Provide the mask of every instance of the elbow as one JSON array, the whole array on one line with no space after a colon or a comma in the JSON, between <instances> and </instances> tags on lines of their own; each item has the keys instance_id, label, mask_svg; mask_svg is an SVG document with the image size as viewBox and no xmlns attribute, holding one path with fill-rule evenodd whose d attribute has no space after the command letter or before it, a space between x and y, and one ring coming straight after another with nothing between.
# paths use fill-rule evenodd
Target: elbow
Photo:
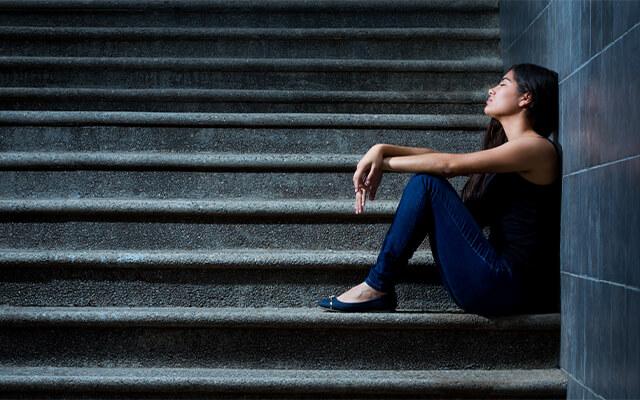
<instances>
[{"instance_id":1,"label":"elbow","mask_svg":"<svg viewBox=\"0 0 640 400\"><path fill-rule=\"evenodd\" d=\"M451 160L449 159L444 159L441 168L441 173L444 177L448 178L457 176L455 168L455 166Z\"/></svg>"}]
</instances>

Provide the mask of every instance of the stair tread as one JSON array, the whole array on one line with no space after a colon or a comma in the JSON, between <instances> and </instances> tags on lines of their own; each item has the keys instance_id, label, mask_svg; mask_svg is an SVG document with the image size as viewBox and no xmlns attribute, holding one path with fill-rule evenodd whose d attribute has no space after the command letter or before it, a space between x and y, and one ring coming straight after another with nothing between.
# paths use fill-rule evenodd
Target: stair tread
<instances>
[{"instance_id":1,"label":"stair tread","mask_svg":"<svg viewBox=\"0 0 640 400\"><path fill-rule=\"evenodd\" d=\"M112 111L0 111L0 125L49 125L53 126L68 125L124 125L147 126L194 126L274 127L322 127L327 128L350 127L426 129L435 127L442 128L460 128L479 129L487 125L487 117L474 114L452 114L448 115L428 114L358 114L336 113L197 113Z\"/></svg>"},{"instance_id":2,"label":"stair tread","mask_svg":"<svg viewBox=\"0 0 640 400\"><path fill-rule=\"evenodd\" d=\"M188 307L27 307L2 305L0 309L0 322L5 325L40 325L67 324L89 326L114 325L157 326L226 326L305 327L335 327L368 329L374 327L396 329L417 328L421 329L474 330L498 330L555 331L560 329L560 314L526 314L492 318L466 313L438 313L400 309L396 312L354 313L330 312L320 308L301 308L297 307L279 308L226 307L214 308Z\"/></svg>"},{"instance_id":3,"label":"stair tread","mask_svg":"<svg viewBox=\"0 0 640 400\"><path fill-rule=\"evenodd\" d=\"M408 386L415 390L422 388L432 388L452 386L490 390L494 388L531 389L555 388L559 389L566 384L566 377L561 369L514 369L492 370L469 369L453 370L333 370L256 369L210 368L97 368L47 367L0 367L0 382L6 385L40 381L51 385L69 383L77 379L82 386L103 383L157 385L161 383L176 385L181 384L214 384L261 385L268 384L286 387L308 385L309 391L316 385L339 388L343 385L356 386L362 385L361 389L369 388L375 390L386 388L390 385L397 385L396 389Z\"/></svg>"},{"instance_id":4,"label":"stair tread","mask_svg":"<svg viewBox=\"0 0 640 400\"><path fill-rule=\"evenodd\" d=\"M377 257L377 251L348 250L279 249L259 248L235 248L231 249L191 250L178 249L160 250L151 249L134 251L118 249L96 250L38 250L15 248L1 248L0 253L0 268L17 264L49 265L56 263L67 265L74 263L104 265L117 264L119 268L128 266L136 268L147 266L154 268L160 263L166 267L187 267L195 264L200 266L210 264L209 268L244 268L284 269L317 267L338 269L356 266L370 266ZM434 259L430 250L417 250L408 264L432 264Z\"/></svg>"},{"instance_id":5,"label":"stair tread","mask_svg":"<svg viewBox=\"0 0 640 400\"><path fill-rule=\"evenodd\" d=\"M147 217L151 215L175 217L188 216L201 216L221 218L270 217L351 217L355 221L370 222L370 218L389 218L393 216L398 204L398 200L381 200L369 201L365 214L357 215L354 210L354 199L342 200L296 199L261 200L243 197L225 200L179 199L100 198L66 198L32 199L15 198L11 199L0 199L0 213L26 215L31 213L35 216L67 214L81 214L89 216L93 219L103 216L126 215L136 218Z\"/></svg>"},{"instance_id":6,"label":"stair tread","mask_svg":"<svg viewBox=\"0 0 640 400\"><path fill-rule=\"evenodd\" d=\"M34 26L0 26L0 35L44 35L48 38L52 35L62 35L77 38L77 35L88 35L81 38L108 37L116 37L135 34L137 39L152 37L182 38L187 37L202 39L213 37L247 38L253 38L257 36L261 39L284 38L306 38L313 37L340 40L346 38L382 38L386 39L399 38L446 37L462 38L499 39L499 28L402 27L372 28L289 28L285 27L277 28L247 28L225 27L219 28L161 27L88 27Z\"/></svg>"},{"instance_id":7,"label":"stair tread","mask_svg":"<svg viewBox=\"0 0 640 400\"><path fill-rule=\"evenodd\" d=\"M353 172L357 163L362 156L355 154L301 153L228 153L194 151L186 152L164 151L82 151L78 152L64 151L1 151L0 167L11 169L26 169L33 168L37 170L67 168L75 170L97 168L104 170L114 170L138 168L162 170L186 169L247 171L258 170L262 172L271 170L282 171L317 172L323 171L338 172Z\"/></svg>"},{"instance_id":8,"label":"stair tread","mask_svg":"<svg viewBox=\"0 0 640 400\"><path fill-rule=\"evenodd\" d=\"M156 0L95 0L79 2L75 0L3 0L2 7L7 8L36 8L97 9L103 8L128 9L193 9L222 8L227 10L236 8L245 9L275 10L290 9L320 10L327 9L354 10L361 11L368 8L373 9L413 10L420 9L428 10L434 9L476 11L485 10L498 11L498 0L457 0L453 2L449 0L431 0L427 2L417 2L413 0L351 0L347 2L338 0L326 0L309 2L305 0L271 0L267 2L258 0L164 0L160 3Z\"/></svg>"},{"instance_id":9,"label":"stair tread","mask_svg":"<svg viewBox=\"0 0 640 400\"><path fill-rule=\"evenodd\" d=\"M367 71L372 70L409 72L418 71L431 71L438 72L450 70L455 72L472 71L500 71L502 67L502 60L498 57L473 57L460 60L456 59L440 60L436 59L418 60L409 59L399 60L375 59L307 58L227 58L189 57L180 58L176 57L78 57L44 56L0 56L0 67L11 67L35 65L45 66L118 67L152 68L167 67L202 68L223 68L227 70L244 70L248 69L259 70L263 69L279 71Z\"/></svg>"},{"instance_id":10,"label":"stair tread","mask_svg":"<svg viewBox=\"0 0 640 400\"><path fill-rule=\"evenodd\" d=\"M407 91L385 90L362 91L354 90L319 90L233 89L156 88L99 88L67 87L0 87L0 96L4 97L27 96L100 96L106 98L164 98L175 100L247 101L265 102L270 101L286 102L313 101L350 102L354 101L371 102L432 102L436 103L445 102L475 103L486 101L487 95L485 91L472 90L464 91Z\"/></svg>"}]
</instances>

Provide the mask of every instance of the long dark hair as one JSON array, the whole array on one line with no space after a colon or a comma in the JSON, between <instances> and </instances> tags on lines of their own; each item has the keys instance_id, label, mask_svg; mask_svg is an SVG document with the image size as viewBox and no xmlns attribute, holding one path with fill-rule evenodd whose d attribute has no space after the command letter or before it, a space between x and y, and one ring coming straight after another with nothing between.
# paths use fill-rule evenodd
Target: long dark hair
<instances>
[{"instance_id":1,"label":"long dark hair","mask_svg":"<svg viewBox=\"0 0 640 400\"><path fill-rule=\"evenodd\" d=\"M558 74L552 70L533 64L513 64L505 73L512 69L517 86L517 90L521 95L527 92L531 94L532 100L524 114L531 124L534 131L544 137L549 137L554 133L557 141L558 119ZM461 196L464 201L480 198L492 173L478 173L471 175L462 190ZM483 150L494 148L507 142L507 137L501 124L496 118L491 118L483 140Z\"/></svg>"}]
</instances>

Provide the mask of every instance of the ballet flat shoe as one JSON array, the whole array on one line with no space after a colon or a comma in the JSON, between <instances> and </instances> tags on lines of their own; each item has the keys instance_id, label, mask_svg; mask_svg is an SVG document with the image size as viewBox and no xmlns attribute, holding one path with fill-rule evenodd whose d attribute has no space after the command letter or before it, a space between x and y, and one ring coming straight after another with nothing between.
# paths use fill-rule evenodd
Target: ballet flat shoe
<instances>
[{"instance_id":1,"label":"ballet flat shoe","mask_svg":"<svg viewBox=\"0 0 640 400\"><path fill-rule=\"evenodd\" d=\"M391 292L381 296L381 297L368 301L355 303L347 303L339 301L336 296L333 295L322 299L318 302L318 306L334 311L351 312L383 311L394 311L397 306L397 298L395 292Z\"/></svg>"}]
</instances>

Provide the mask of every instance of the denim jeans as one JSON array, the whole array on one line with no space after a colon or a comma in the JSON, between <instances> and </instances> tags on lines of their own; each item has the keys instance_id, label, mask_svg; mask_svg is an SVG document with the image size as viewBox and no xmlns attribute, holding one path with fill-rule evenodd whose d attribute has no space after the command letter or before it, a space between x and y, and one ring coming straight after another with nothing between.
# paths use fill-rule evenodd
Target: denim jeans
<instances>
[{"instance_id":1,"label":"denim jeans","mask_svg":"<svg viewBox=\"0 0 640 400\"><path fill-rule=\"evenodd\" d=\"M518 313L523 302L522 277L518 270L513 268L510 263L498 254L492 245L485 237L480 227L448 180L443 177L426 173L417 173L412 176L405 188L375 265L371 268L365 282L375 289L385 292L393 290L395 282L420 244L428 234L434 261L438 267L443 284L457 305L466 311L486 316L494 316Z\"/></svg>"}]
</instances>

